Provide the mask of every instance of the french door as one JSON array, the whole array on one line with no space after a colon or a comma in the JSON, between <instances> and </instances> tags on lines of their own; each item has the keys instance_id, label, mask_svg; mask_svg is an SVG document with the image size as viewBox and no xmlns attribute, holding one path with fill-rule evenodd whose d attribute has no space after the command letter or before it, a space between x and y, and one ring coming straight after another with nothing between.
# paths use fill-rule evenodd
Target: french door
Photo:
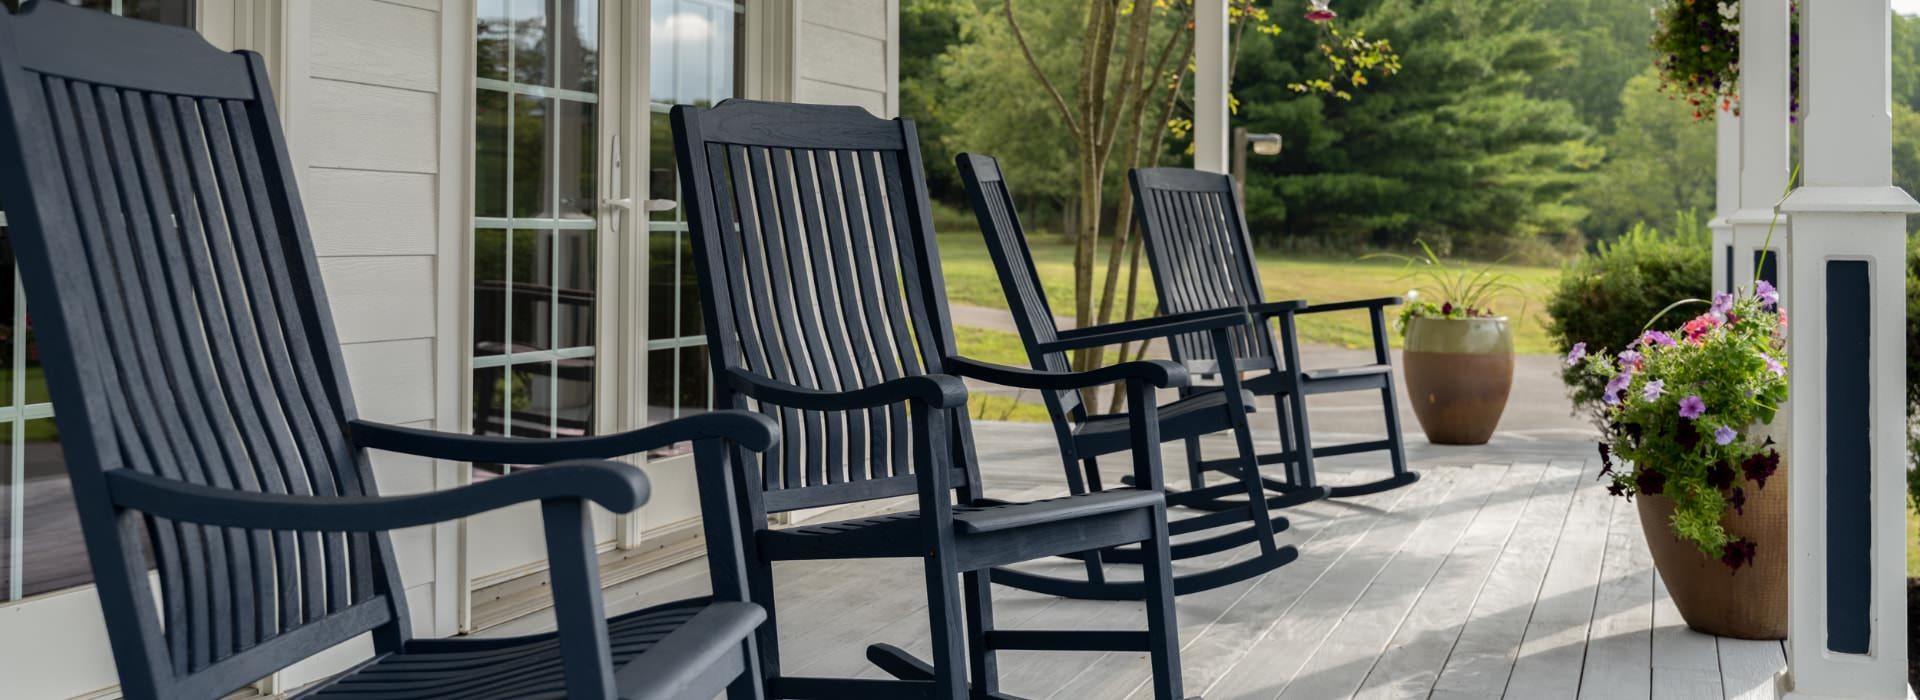
<instances>
[{"instance_id":1,"label":"french door","mask_svg":"<svg viewBox=\"0 0 1920 700\"><path fill-rule=\"evenodd\" d=\"M475 434L536 438L579 437L618 429L614 384L618 376L620 304L618 293L619 229L628 206L621 144L623 77L631 74L618 59L627 45L620 14L625 3L596 0L476 0L471 278L469 425ZM529 506L473 518L465 524L463 567L469 588L481 588L542 569L546 553L537 508ZM530 465L480 464L472 466L469 479L478 483ZM596 530L610 543L616 531L613 516L596 510Z\"/></svg>"}]
</instances>

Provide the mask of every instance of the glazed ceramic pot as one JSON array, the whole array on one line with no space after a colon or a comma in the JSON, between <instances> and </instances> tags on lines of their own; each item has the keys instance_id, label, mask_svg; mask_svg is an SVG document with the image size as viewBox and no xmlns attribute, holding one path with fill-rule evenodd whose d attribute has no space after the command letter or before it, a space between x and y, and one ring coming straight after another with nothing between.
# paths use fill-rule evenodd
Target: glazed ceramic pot
<instances>
[{"instance_id":1,"label":"glazed ceramic pot","mask_svg":"<svg viewBox=\"0 0 1920 700\"><path fill-rule=\"evenodd\" d=\"M1505 317L1454 319L1416 317L1408 319L1403 362L1409 394L1415 414L1430 443L1474 446L1490 441L1509 398L1515 362L1512 331Z\"/></svg>"},{"instance_id":2,"label":"glazed ceramic pot","mask_svg":"<svg viewBox=\"0 0 1920 700\"><path fill-rule=\"evenodd\" d=\"M1690 627L1707 634L1744 639L1775 640L1786 638L1788 615L1788 468L1783 458L1780 469L1767 479L1763 488L1755 488L1747 481L1745 504L1741 512L1727 512L1721 522L1731 535L1755 543L1754 563L1735 570L1700 551L1694 544L1677 538L1670 527L1674 501L1663 495L1641 495L1634 498L1653 561L1678 611ZM1772 432L1764 426L1750 431L1751 439L1762 440Z\"/></svg>"}]
</instances>

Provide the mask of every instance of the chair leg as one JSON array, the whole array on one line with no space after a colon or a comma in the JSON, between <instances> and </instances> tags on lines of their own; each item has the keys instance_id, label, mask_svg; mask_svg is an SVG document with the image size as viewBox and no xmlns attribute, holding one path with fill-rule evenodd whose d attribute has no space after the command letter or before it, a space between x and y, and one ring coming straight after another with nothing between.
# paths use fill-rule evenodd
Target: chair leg
<instances>
[{"instance_id":1,"label":"chair leg","mask_svg":"<svg viewBox=\"0 0 1920 700\"><path fill-rule=\"evenodd\" d=\"M1190 480L1190 488L1195 491L1206 487L1204 472L1201 466L1202 460L1200 440L1196 437L1184 439L1184 445Z\"/></svg>"},{"instance_id":2,"label":"chair leg","mask_svg":"<svg viewBox=\"0 0 1920 700\"><path fill-rule=\"evenodd\" d=\"M1297 449L1299 442L1292 432L1291 411L1288 394L1275 394L1273 398L1275 419L1283 453L1293 452ZM1283 464L1287 483L1300 484L1300 477L1297 462L1290 461Z\"/></svg>"},{"instance_id":3,"label":"chair leg","mask_svg":"<svg viewBox=\"0 0 1920 700\"><path fill-rule=\"evenodd\" d=\"M1288 397L1290 418L1296 446L1298 478L1295 483L1301 487L1310 488L1318 485L1314 465L1313 444L1310 429L1306 398L1303 394L1296 392Z\"/></svg>"},{"instance_id":4,"label":"chair leg","mask_svg":"<svg viewBox=\"0 0 1920 700\"><path fill-rule=\"evenodd\" d=\"M969 651L972 698L982 700L998 693L997 659L995 650L988 645L987 636L994 626L990 580L987 571L971 571L962 575L967 605L967 643Z\"/></svg>"},{"instance_id":5,"label":"chair leg","mask_svg":"<svg viewBox=\"0 0 1920 700\"><path fill-rule=\"evenodd\" d=\"M780 654L778 642L777 608L772 573L772 563L762 560L747 566L747 581L752 602L762 607L766 615L766 620L754 633L751 639L757 648L758 672L763 681L780 677Z\"/></svg>"},{"instance_id":6,"label":"chair leg","mask_svg":"<svg viewBox=\"0 0 1920 700\"><path fill-rule=\"evenodd\" d=\"M959 573L944 552L925 559L931 644L931 662L935 670L933 696L945 700L960 700L967 697L967 659L965 608L959 585Z\"/></svg>"},{"instance_id":7,"label":"chair leg","mask_svg":"<svg viewBox=\"0 0 1920 700\"><path fill-rule=\"evenodd\" d=\"M1099 470L1097 459L1092 457L1088 457L1082 460L1083 469L1088 490L1097 492L1104 490L1102 481Z\"/></svg>"},{"instance_id":8,"label":"chair leg","mask_svg":"<svg viewBox=\"0 0 1920 700\"><path fill-rule=\"evenodd\" d=\"M1397 477L1408 473L1398 411L1394 384L1389 375L1389 381L1380 389L1382 398L1392 472Z\"/></svg>"},{"instance_id":9,"label":"chair leg","mask_svg":"<svg viewBox=\"0 0 1920 700\"><path fill-rule=\"evenodd\" d=\"M1180 642L1174 600L1175 593L1171 566L1169 537L1164 507L1155 507L1153 537L1141 543L1149 563L1143 567L1148 628L1150 640L1150 661L1153 677L1154 697L1158 700L1181 700L1184 696L1179 656Z\"/></svg>"}]
</instances>

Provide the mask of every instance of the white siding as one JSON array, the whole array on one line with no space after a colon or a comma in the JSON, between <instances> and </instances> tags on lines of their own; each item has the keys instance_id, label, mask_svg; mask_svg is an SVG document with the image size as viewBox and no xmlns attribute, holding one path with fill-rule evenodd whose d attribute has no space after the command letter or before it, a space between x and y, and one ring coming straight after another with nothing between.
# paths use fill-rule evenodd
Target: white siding
<instances>
[{"instance_id":1,"label":"white siding","mask_svg":"<svg viewBox=\"0 0 1920 700\"><path fill-rule=\"evenodd\" d=\"M803 4L797 32L799 43L794 93L796 101L858 105L884 117L893 117L897 110L898 0L810 0Z\"/></svg>"},{"instance_id":2,"label":"white siding","mask_svg":"<svg viewBox=\"0 0 1920 700\"><path fill-rule=\"evenodd\" d=\"M463 134L469 114L447 108L442 95L464 95L467 87L449 76L465 76L465 46L443 46L451 36L467 36L467 0L309 0L290 26L290 146L304 168L301 185L317 254L359 412L366 419L419 427L447 427L446 406L457 405L455 368L440 357L454 325L443 322L463 309L459 299L440 292L443 243L451 236L464 236L464 222L446 220L444 175L465 183L465 173L449 172L446 149L465 144ZM452 530L428 527L391 533L416 635L433 636L453 632ZM455 470L428 460L389 454L374 454L375 474L383 494L409 493L453 487ZM367 650L363 640L294 666L281 675L282 687L293 687L327 675L363 657Z\"/></svg>"}]
</instances>

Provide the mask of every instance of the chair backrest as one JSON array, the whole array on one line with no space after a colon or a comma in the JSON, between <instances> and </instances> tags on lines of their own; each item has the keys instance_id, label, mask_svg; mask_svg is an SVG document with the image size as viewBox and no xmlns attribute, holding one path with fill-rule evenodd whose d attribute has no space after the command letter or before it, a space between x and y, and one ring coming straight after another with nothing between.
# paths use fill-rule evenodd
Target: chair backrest
<instances>
[{"instance_id":1,"label":"chair backrest","mask_svg":"<svg viewBox=\"0 0 1920 700\"><path fill-rule=\"evenodd\" d=\"M732 100L708 109L676 106L672 119L714 371L739 370L810 389L846 392L905 376L940 373L954 346L915 131L909 119L882 120L859 108ZM722 391L725 406L760 410L782 424L781 443L760 457L759 496L765 509L773 512L910 494L917 491L911 427L905 406L853 411L805 411L753 405L739 394ZM941 426L952 450L935 454L941 468L956 468L955 487L973 482L965 412L955 410Z\"/></svg>"},{"instance_id":2,"label":"chair backrest","mask_svg":"<svg viewBox=\"0 0 1920 700\"><path fill-rule=\"evenodd\" d=\"M1230 176L1182 168L1144 168L1131 171L1129 180L1161 311L1170 314L1249 306L1265 301L1243 214ZM1231 331L1241 369L1272 367L1276 356L1270 334L1258 326ZM1197 333L1170 338L1169 348L1174 359L1199 369L1215 360L1215 348L1209 335Z\"/></svg>"},{"instance_id":3,"label":"chair backrest","mask_svg":"<svg viewBox=\"0 0 1920 700\"><path fill-rule=\"evenodd\" d=\"M1058 340L1058 329L1028 245L1013 197L995 158L979 154L963 153L955 157L966 191L1016 324L1034 369L1061 372L1071 370L1066 352L1037 352L1037 345ZM1080 393L1076 391L1046 392L1045 399L1058 420L1064 420L1083 407Z\"/></svg>"},{"instance_id":4,"label":"chair backrest","mask_svg":"<svg viewBox=\"0 0 1920 700\"><path fill-rule=\"evenodd\" d=\"M42 1L11 16L0 10L0 189L59 424L74 495L124 690L131 697L207 697L221 695L332 645L374 630L378 646L389 648L405 638L407 617L387 536L255 531L192 526L122 509L106 486L106 473L121 469L247 492L357 496L375 492L369 465L344 435L354 410L263 64L257 54L220 52L195 33ZM149 547L161 587L157 611L148 581Z\"/></svg>"}]
</instances>

